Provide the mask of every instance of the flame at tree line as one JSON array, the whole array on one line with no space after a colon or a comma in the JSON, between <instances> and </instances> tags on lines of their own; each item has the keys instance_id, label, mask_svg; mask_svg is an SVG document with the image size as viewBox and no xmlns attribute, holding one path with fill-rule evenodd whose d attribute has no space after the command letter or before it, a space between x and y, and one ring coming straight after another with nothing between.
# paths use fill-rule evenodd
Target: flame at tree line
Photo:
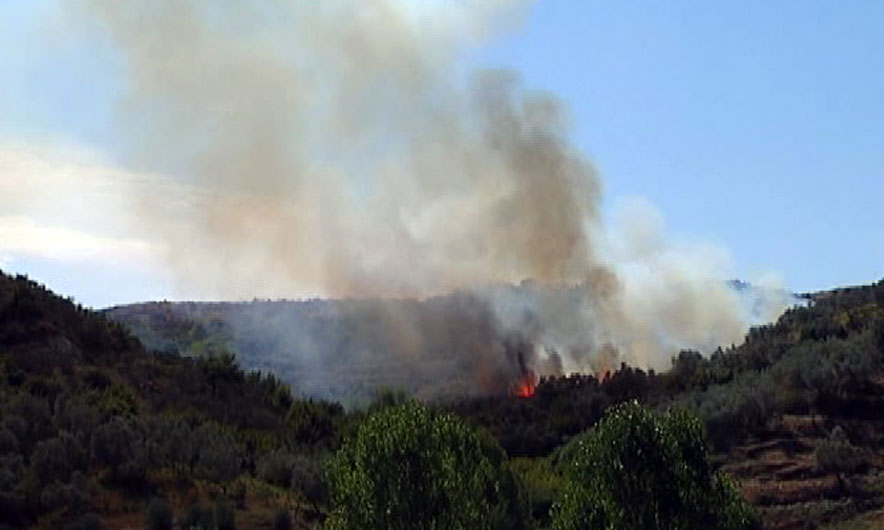
<instances>
[{"instance_id":1,"label":"flame at tree line","mask_svg":"<svg viewBox=\"0 0 884 530\"><path fill-rule=\"evenodd\" d=\"M537 378L535 372L529 371L522 376L520 380L516 383L514 392L517 397L524 398L530 398L535 395L537 384Z\"/></svg>"}]
</instances>

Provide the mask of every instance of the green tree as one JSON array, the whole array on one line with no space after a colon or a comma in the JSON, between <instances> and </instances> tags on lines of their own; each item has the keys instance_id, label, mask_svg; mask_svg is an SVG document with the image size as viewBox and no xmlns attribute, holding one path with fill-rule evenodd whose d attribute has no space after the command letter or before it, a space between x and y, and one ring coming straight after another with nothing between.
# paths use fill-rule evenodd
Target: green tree
<instances>
[{"instance_id":1,"label":"green tree","mask_svg":"<svg viewBox=\"0 0 884 530\"><path fill-rule=\"evenodd\" d=\"M724 530L744 530L758 527L753 511L742 499L733 483L713 470L708 459L705 433L698 419L685 412L656 413L633 401L612 408L597 426L572 444L563 458L567 466L566 474L569 481L560 499L553 508L553 530L599 529L636 530L689 530L699 528L714 528Z\"/></svg>"},{"instance_id":2,"label":"green tree","mask_svg":"<svg viewBox=\"0 0 884 530\"><path fill-rule=\"evenodd\" d=\"M237 445L230 435L219 430L205 427L207 444L199 448L199 454L195 469L195 476L215 482L228 483L233 480L241 473L241 461Z\"/></svg>"},{"instance_id":3,"label":"green tree","mask_svg":"<svg viewBox=\"0 0 884 530\"><path fill-rule=\"evenodd\" d=\"M257 468L257 475L260 479L272 484L282 487L289 487L292 482L294 462L294 457L287 451L283 449L279 449L265 454L258 463Z\"/></svg>"},{"instance_id":4,"label":"green tree","mask_svg":"<svg viewBox=\"0 0 884 530\"><path fill-rule=\"evenodd\" d=\"M416 526L430 530L519 529L525 519L512 476L506 467L504 453L490 437L469 427L458 418L448 414L434 413L414 402L381 410L369 416L356 432L330 461L328 471L332 509L326 528L338 530L410 530Z\"/></svg>"}]
</instances>

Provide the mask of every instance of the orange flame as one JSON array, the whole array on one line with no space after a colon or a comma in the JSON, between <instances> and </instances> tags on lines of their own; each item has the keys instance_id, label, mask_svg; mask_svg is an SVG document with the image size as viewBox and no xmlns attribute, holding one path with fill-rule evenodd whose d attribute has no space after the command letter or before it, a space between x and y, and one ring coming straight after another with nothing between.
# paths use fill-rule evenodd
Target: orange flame
<instances>
[{"instance_id":1,"label":"orange flame","mask_svg":"<svg viewBox=\"0 0 884 530\"><path fill-rule=\"evenodd\" d=\"M515 395L521 398L530 398L534 396L536 391L536 380L534 374L529 372L524 375L518 382L515 387Z\"/></svg>"}]
</instances>

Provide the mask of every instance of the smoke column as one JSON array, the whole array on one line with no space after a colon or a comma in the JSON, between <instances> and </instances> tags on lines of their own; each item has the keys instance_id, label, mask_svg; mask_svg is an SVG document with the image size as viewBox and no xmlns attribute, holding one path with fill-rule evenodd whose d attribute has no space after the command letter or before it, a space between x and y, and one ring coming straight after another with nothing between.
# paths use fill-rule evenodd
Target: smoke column
<instances>
[{"instance_id":1,"label":"smoke column","mask_svg":"<svg viewBox=\"0 0 884 530\"><path fill-rule=\"evenodd\" d=\"M129 168L168 175L183 193L173 196L146 189L133 198L139 222L164 243L166 262L180 284L205 296L232 298L299 296L309 293L335 297L424 297L469 288L494 311L497 333L533 344L533 352L518 354L518 362L541 372L597 369L600 352L617 351L624 360L658 368L679 348L708 349L740 340L751 322L737 295L726 286L727 265L707 258L708 252L669 247L646 207L628 216L622 229L607 229L599 223L600 182L590 163L570 144L567 110L552 94L525 89L516 73L505 71L464 72L458 61L468 49L519 19L524 2L500 0L453 2L261 0L246 2L78 0L76 19L104 32L118 52L125 79L117 118ZM401 338L403 353L420 346L419 331L394 315L387 329ZM506 289L528 278L543 289Z\"/></svg>"}]
</instances>

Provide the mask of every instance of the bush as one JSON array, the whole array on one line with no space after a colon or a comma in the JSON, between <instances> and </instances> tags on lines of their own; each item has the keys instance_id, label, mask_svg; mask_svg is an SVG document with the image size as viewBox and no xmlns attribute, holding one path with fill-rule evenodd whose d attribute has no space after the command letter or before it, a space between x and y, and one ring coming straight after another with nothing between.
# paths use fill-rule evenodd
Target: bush
<instances>
[{"instance_id":1,"label":"bush","mask_svg":"<svg viewBox=\"0 0 884 530\"><path fill-rule=\"evenodd\" d=\"M147 530L171 530L173 527L173 515L172 510L168 503L164 500L159 498L154 498L148 505L146 513L146 526Z\"/></svg>"},{"instance_id":2,"label":"bush","mask_svg":"<svg viewBox=\"0 0 884 530\"><path fill-rule=\"evenodd\" d=\"M328 472L332 505L326 528L336 530L411 530L417 524L426 529L498 529L515 530L524 526L525 516L515 488L515 481L505 466L504 454L493 440L469 427L460 419L451 415L433 413L418 404L410 403L379 411L369 416L353 438L349 439L330 462Z\"/></svg>"},{"instance_id":3,"label":"bush","mask_svg":"<svg viewBox=\"0 0 884 530\"><path fill-rule=\"evenodd\" d=\"M291 486L295 491L299 493L302 499L312 504L314 510L318 511L320 505L327 503L328 497L327 485L322 470L322 463L318 456L311 457L304 455L293 455L292 479Z\"/></svg>"},{"instance_id":4,"label":"bush","mask_svg":"<svg viewBox=\"0 0 884 530\"><path fill-rule=\"evenodd\" d=\"M208 436L206 440L207 444L200 448L194 474L199 478L215 482L227 483L233 480L241 473L241 459L238 448L234 440L227 434L207 429Z\"/></svg>"},{"instance_id":5,"label":"bush","mask_svg":"<svg viewBox=\"0 0 884 530\"><path fill-rule=\"evenodd\" d=\"M536 525L542 528L548 528L550 524L549 517L551 507L558 497L563 485L562 477L554 471L548 458L518 458L510 461L510 467L519 479L523 491L529 505L532 517Z\"/></svg>"},{"instance_id":6,"label":"bush","mask_svg":"<svg viewBox=\"0 0 884 530\"><path fill-rule=\"evenodd\" d=\"M721 530L741 530L759 527L750 507L740 497L735 485L728 479L714 472L708 460L704 430L697 418L682 412L672 412L660 415L633 402L615 406L592 431L581 437L568 448L567 484L561 497L554 507L552 517L554 530L575 530L587 528L666 530L702 528L715 528Z\"/></svg>"},{"instance_id":7,"label":"bush","mask_svg":"<svg viewBox=\"0 0 884 530\"><path fill-rule=\"evenodd\" d=\"M864 469L867 463L860 449L852 445L844 431L840 426L836 426L828 437L818 442L814 452L818 468L823 471L830 472L855 472Z\"/></svg>"},{"instance_id":8,"label":"bush","mask_svg":"<svg viewBox=\"0 0 884 530\"><path fill-rule=\"evenodd\" d=\"M292 482L293 470L294 464L292 455L283 450L277 450L269 453L262 457L257 466L257 474L260 479L277 486L284 487L289 487Z\"/></svg>"}]
</instances>

